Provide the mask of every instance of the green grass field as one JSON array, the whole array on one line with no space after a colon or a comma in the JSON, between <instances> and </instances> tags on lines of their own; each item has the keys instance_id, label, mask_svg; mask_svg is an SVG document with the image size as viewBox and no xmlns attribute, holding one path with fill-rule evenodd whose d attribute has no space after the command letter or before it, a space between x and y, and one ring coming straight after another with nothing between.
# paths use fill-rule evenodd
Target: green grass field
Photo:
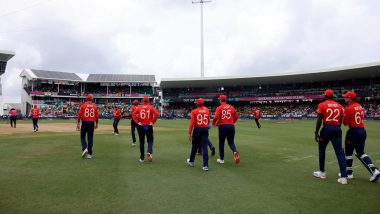
<instances>
[{"instance_id":1,"label":"green grass field","mask_svg":"<svg viewBox=\"0 0 380 214\"><path fill-rule=\"evenodd\" d=\"M85 160L80 158L81 149L78 133L43 133L25 133L14 135L0 135L0 213L183 213L379 213L380 184L369 183L369 174L356 158L354 162L354 179L347 185L337 184L338 165L331 145L328 146L326 165L327 179L322 181L312 177L312 172L318 169L317 154L317 144L313 141L315 121L299 121L284 123L264 122L262 130L258 130L251 121L239 121L237 125L236 144L241 156L241 165L234 164L231 151L226 147L226 162L223 166L216 163L217 155L210 158L210 172L201 171L202 157L196 157L196 168L188 167L185 162L189 155L191 145L187 139L188 121L158 121L156 126L163 129L155 131L154 159L152 163L138 163L139 152L138 147L131 147L130 133L123 133L119 136L114 136L109 133L95 134L94 151L95 159ZM380 165L380 122L367 122L368 136L366 150L376 165ZM210 131L210 139L217 147L217 129L213 127ZM111 121L102 121L101 124L111 124ZM124 126L128 123L123 120L120 125Z\"/></svg>"}]
</instances>

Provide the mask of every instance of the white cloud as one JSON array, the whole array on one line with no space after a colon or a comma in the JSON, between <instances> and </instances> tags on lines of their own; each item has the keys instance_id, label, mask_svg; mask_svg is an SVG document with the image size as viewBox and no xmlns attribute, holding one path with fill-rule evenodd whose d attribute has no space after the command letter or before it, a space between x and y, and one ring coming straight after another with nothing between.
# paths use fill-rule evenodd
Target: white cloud
<instances>
[{"instance_id":1,"label":"white cloud","mask_svg":"<svg viewBox=\"0 0 380 214\"><path fill-rule=\"evenodd\" d=\"M19 98L21 87L16 81L22 68L36 68L52 70L101 73L111 72L116 73L134 73L155 74L158 78L171 77L200 76L200 13L199 5L191 4L191 0L117 0L113 1L101 0L51 0L32 8L2 17L0 12L0 48L15 51L17 56L10 61L6 74L3 78L3 91L6 102ZM380 2L368 0L337 0L333 1L323 0L216 0L204 6L205 42L205 68L206 76L230 75L250 75L262 73L306 70L352 64L379 61L380 30L378 28L380 17ZM2 5L2 11L14 11L39 1L14 0Z\"/></svg>"}]
</instances>

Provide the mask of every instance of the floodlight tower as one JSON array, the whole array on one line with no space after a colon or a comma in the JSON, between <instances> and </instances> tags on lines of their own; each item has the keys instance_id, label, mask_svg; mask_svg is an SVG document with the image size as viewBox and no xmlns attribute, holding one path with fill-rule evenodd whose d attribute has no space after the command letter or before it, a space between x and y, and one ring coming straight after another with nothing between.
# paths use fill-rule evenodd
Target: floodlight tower
<instances>
[{"instance_id":1,"label":"floodlight tower","mask_svg":"<svg viewBox=\"0 0 380 214\"><path fill-rule=\"evenodd\" d=\"M6 67L8 60L10 60L15 54L14 52L8 51L4 51L0 50L0 115L2 115L4 114L4 110L2 94L1 76L1 75L5 73Z\"/></svg>"},{"instance_id":2,"label":"floodlight tower","mask_svg":"<svg viewBox=\"0 0 380 214\"><path fill-rule=\"evenodd\" d=\"M206 0L200 0L198 1L192 1L193 4L200 4L201 8L201 76L203 79L204 75L204 50L203 33L203 4L205 3L209 3L212 1Z\"/></svg>"}]
</instances>

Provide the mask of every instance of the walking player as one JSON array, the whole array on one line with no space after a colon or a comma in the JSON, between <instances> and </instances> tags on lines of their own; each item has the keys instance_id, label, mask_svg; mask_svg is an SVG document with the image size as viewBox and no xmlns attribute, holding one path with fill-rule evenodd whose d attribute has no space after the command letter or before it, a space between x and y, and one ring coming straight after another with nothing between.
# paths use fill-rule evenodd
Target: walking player
<instances>
[{"instance_id":1,"label":"walking player","mask_svg":"<svg viewBox=\"0 0 380 214\"><path fill-rule=\"evenodd\" d=\"M34 132L37 132L39 127L38 124L38 120L40 115L40 111L37 107L35 104L31 110L31 114L33 123L33 128Z\"/></svg>"},{"instance_id":2,"label":"walking player","mask_svg":"<svg viewBox=\"0 0 380 214\"><path fill-rule=\"evenodd\" d=\"M226 138L229 145L233 153L235 163L238 164L240 163L240 158L235 143L234 145L235 129L234 125L238 119L238 115L235 110L234 107L226 103L226 95L219 95L219 99L221 106L217 107L215 115L213 121L213 125L220 127L219 128L219 148L220 158L216 161L221 164L224 164L224 146Z\"/></svg>"},{"instance_id":3,"label":"walking player","mask_svg":"<svg viewBox=\"0 0 380 214\"><path fill-rule=\"evenodd\" d=\"M153 146L154 139L153 132L153 125L157 120L159 115L157 111L153 106L149 105L149 99L146 95L143 98L143 103L142 105L137 107L133 112L132 117L135 122L138 126L137 125L137 130L139 135L140 149L140 160L139 158L140 164L144 162L144 153L145 135L147 138L147 142L148 146L147 153L147 158L149 162L152 162Z\"/></svg>"},{"instance_id":4,"label":"walking player","mask_svg":"<svg viewBox=\"0 0 380 214\"><path fill-rule=\"evenodd\" d=\"M138 105L138 100L134 100L133 103L133 105L130 110L131 120L131 128L132 142L132 146L136 146L136 143L135 130L137 126L137 125L134 121L132 117L133 112L137 109Z\"/></svg>"},{"instance_id":5,"label":"walking player","mask_svg":"<svg viewBox=\"0 0 380 214\"><path fill-rule=\"evenodd\" d=\"M9 112L10 119L10 123L12 128L16 128L17 112L13 107Z\"/></svg>"},{"instance_id":6,"label":"walking player","mask_svg":"<svg viewBox=\"0 0 380 214\"><path fill-rule=\"evenodd\" d=\"M113 114L114 120L113 124L114 132L113 132L115 135L119 135L118 125L122 115L121 112L117 106L115 106L114 109Z\"/></svg>"},{"instance_id":7,"label":"walking player","mask_svg":"<svg viewBox=\"0 0 380 214\"><path fill-rule=\"evenodd\" d=\"M261 128L261 123L260 125L259 121L261 117L261 114L259 109L255 107L254 108L252 114L254 118L256 124L259 129Z\"/></svg>"},{"instance_id":8,"label":"walking player","mask_svg":"<svg viewBox=\"0 0 380 214\"><path fill-rule=\"evenodd\" d=\"M317 114L318 112L318 117L316 125L315 135L315 139L319 144L319 164L320 170L313 173L314 176L322 179L326 179L325 166L325 158L326 148L330 140L331 141L337 158L338 160L341 176L337 181L342 184L347 184L347 179L346 164L343 150L342 149L342 134L341 125L343 113L343 109L341 105L333 100L334 94L333 90L326 90L324 93L326 100L318 105ZM322 123L323 120L323 127L320 133L319 132Z\"/></svg>"},{"instance_id":9,"label":"walking player","mask_svg":"<svg viewBox=\"0 0 380 214\"><path fill-rule=\"evenodd\" d=\"M192 147L190 157L187 161L188 165L193 167L195 166L194 161L196 153L199 147L203 148L202 149L203 161L203 170L208 172L208 150L207 148L209 140L208 138L209 134L210 114L208 108L204 106L204 99L200 98L195 101L197 108L191 111L191 118L188 132L189 136L189 139L192 143Z\"/></svg>"},{"instance_id":10,"label":"walking player","mask_svg":"<svg viewBox=\"0 0 380 214\"><path fill-rule=\"evenodd\" d=\"M92 149L93 145L93 141L94 129L98 129L98 109L96 105L92 103L93 98L92 95L87 95L86 100L88 101L81 105L78 115L77 122L77 128L78 132L80 129L80 134L82 149L82 158L84 158L91 159L93 153ZM86 134L87 136L88 145L87 146L86 139ZM82 124L80 128L80 125L80 121L82 121Z\"/></svg>"},{"instance_id":11,"label":"walking player","mask_svg":"<svg viewBox=\"0 0 380 214\"><path fill-rule=\"evenodd\" d=\"M353 160L353 152L355 149L357 158L362 162L371 175L370 180L371 182L375 182L380 178L380 173L377 168L372 162L369 156L364 152L366 137L366 132L363 121L364 117L364 110L360 104L356 102L357 95L353 91L349 91L345 94L343 96L347 105L344 111L344 116L343 123L349 127L349 129L346 134L345 145L345 149L347 169L347 173L348 179L353 179L353 172L352 168Z\"/></svg>"}]
</instances>

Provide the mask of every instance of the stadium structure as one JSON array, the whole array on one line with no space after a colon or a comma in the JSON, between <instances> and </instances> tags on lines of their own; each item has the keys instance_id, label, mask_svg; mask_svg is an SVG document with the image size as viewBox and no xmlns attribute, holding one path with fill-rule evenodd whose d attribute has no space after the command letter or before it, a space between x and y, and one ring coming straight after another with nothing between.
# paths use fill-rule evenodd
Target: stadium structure
<instances>
[{"instance_id":1,"label":"stadium structure","mask_svg":"<svg viewBox=\"0 0 380 214\"><path fill-rule=\"evenodd\" d=\"M254 106L262 108L262 113L265 118L299 118L316 117L316 106L319 100L323 98L322 92L326 89L332 89L339 95L349 90L354 90L366 105L367 111L367 117L374 117L379 118L380 114L379 104L380 100L380 62L374 63L364 64L319 70L299 72L276 74L271 75L267 74L255 76L190 78L174 79L162 79L160 85L162 92L162 104L165 108L163 116L169 118L188 118L190 111L193 107L194 100L200 97L204 98L207 105L213 109L218 105L218 97L221 93L227 95L228 101L232 103L236 106L241 117L249 117Z\"/></svg>"},{"instance_id":2,"label":"stadium structure","mask_svg":"<svg viewBox=\"0 0 380 214\"><path fill-rule=\"evenodd\" d=\"M24 69L20 75L22 79L21 106L21 114L27 116L32 106L37 105L41 110L41 117L62 117L66 118L75 117L78 111L80 104L84 102L87 94L92 94L94 97L94 102L98 104L100 117L112 117L112 112L115 105L121 107L124 112L128 114L129 106L134 99L139 99L145 96L152 98L157 98L156 92L157 83L154 75L111 74L88 74L64 72L42 70L30 69Z\"/></svg>"},{"instance_id":3,"label":"stadium structure","mask_svg":"<svg viewBox=\"0 0 380 214\"><path fill-rule=\"evenodd\" d=\"M0 50L0 115L2 115L4 114L4 110L2 92L1 76L4 74L6 69L7 63L14 55L15 57L15 53L10 51L4 51Z\"/></svg>"}]
</instances>

